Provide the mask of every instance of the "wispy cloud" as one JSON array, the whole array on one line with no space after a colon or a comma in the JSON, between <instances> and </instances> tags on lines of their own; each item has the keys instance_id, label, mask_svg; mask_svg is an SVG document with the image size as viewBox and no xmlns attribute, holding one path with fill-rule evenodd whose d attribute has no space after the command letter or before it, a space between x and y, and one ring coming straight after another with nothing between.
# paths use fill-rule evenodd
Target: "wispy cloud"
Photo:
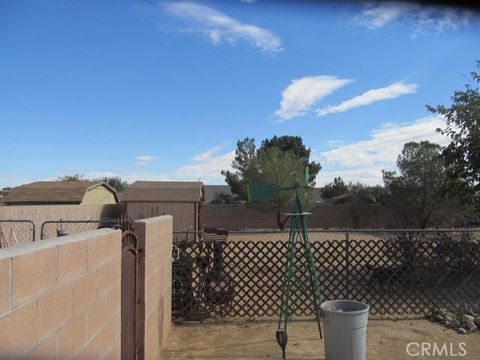
<instances>
[{"instance_id":1,"label":"wispy cloud","mask_svg":"<svg viewBox=\"0 0 480 360\"><path fill-rule=\"evenodd\" d=\"M304 115L321 99L354 80L348 79L340 79L334 76L309 76L298 79L294 79L282 92L282 98L280 103L280 107L275 113L276 116L283 120L287 120L296 117Z\"/></svg>"},{"instance_id":2,"label":"wispy cloud","mask_svg":"<svg viewBox=\"0 0 480 360\"><path fill-rule=\"evenodd\" d=\"M113 177L119 177L129 183L132 183L136 181L171 181L172 178L165 174L158 174L147 172L131 172L133 173L125 172L89 172L85 174L86 178L90 179L94 178Z\"/></svg>"},{"instance_id":3,"label":"wispy cloud","mask_svg":"<svg viewBox=\"0 0 480 360\"><path fill-rule=\"evenodd\" d=\"M143 156L139 156L135 157L137 164L143 165L147 165L159 159L158 157L150 155L141 155Z\"/></svg>"},{"instance_id":4,"label":"wispy cloud","mask_svg":"<svg viewBox=\"0 0 480 360\"><path fill-rule=\"evenodd\" d=\"M371 166L369 167L351 168L330 170L326 170L322 169L319 173L316 178L316 186L323 186L333 181L335 177L341 177L343 181L347 183L350 182L355 183L359 182L364 184L375 185L383 185L382 172L383 168L379 166Z\"/></svg>"},{"instance_id":5,"label":"wispy cloud","mask_svg":"<svg viewBox=\"0 0 480 360\"><path fill-rule=\"evenodd\" d=\"M235 151L231 151L225 150L225 145L213 147L192 157L191 161L187 162L186 164L171 170L160 173L143 171L127 172L103 172L89 171L83 172L86 178L94 178L118 176L130 183L138 180L155 181L196 181L200 180L209 184L220 184L224 183L224 177L220 174L221 170L230 170L232 162L235 156Z\"/></svg>"},{"instance_id":6,"label":"wispy cloud","mask_svg":"<svg viewBox=\"0 0 480 360\"><path fill-rule=\"evenodd\" d=\"M370 29L378 29L388 25L392 25L400 23L413 29L414 34L425 33L436 31L441 32L449 30L456 30L460 28L468 26L475 21L475 15L473 11L462 9L445 7L423 6L419 4L404 2L384 2L380 3L370 2L362 6L361 12L353 20L355 24L366 27Z\"/></svg>"},{"instance_id":7,"label":"wispy cloud","mask_svg":"<svg viewBox=\"0 0 480 360\"><path fill-rule=\"evenodd\" d=\"M371 104L382 100L393 99L405 94L415 93L418 86L415 84L407 84L402 81L391 84L386 87L369 90L360 95L345 101L338 105L332 106L330 105L316 110L317 116L324 116L333 113L344 112L350 109Z\"/></svg>"},{"instance_id":8,"label":"wispy cloud","mask_svg":"<svg viewBox=\"0 0 480 360\"><path fill-rule=\"evenodd\" d=\"M208 183L222 182L223 177L220 175L221 170L227 170L231 169L231 164L235 156L235 151L221 152L223 147L219 146L210 149L193 157L191 163L177 168L175 172L175 177L186 179L192 179L196 180L200 179Z\"/></svg>"},{"instance_id":9,"label":"wispy cloud","mask_svg":"<svg viewBox=\"0 0 480 360\"><path fill-rule=\"evenodd\" d=\"M346 181L361 181L373 184L382 182L381 169L395 169L397 157L403 148L405 142L427 140L443 145L448 144L448 138L436 132L436 129L445 125L444 119L439 116L429 116L408 124L387 124L371 132L368 139L342 144L320 153L316 158L322 163L323 168L317 179L319 184L332 181L334 176L341 176Z\"/></svg>"},{"instance_id":10,"label":"wispy cloud","mask_svg":"<svg viewBox=\"0 0 480 360\"><path fill-rule=\"evenodd\" d=\"M168 2L163 4L167 12L179 19L183 24L181 30L195 32L207 37L214 45L223 42L235 45L241 42L247 43L263 52L274 53L282 51L282 46L281 39L271 31L252 24L244 23L208 6L190 2Z\"/></svg>"}]
</instances>

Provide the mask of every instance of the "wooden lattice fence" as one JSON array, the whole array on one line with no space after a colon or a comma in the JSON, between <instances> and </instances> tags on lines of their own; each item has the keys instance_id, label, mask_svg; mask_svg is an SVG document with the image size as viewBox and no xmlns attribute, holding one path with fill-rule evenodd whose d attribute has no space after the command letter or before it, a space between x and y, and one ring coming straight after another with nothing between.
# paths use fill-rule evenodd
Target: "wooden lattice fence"
<instances>
[{"instance_id":1,"label":"wooden lattice fence","mask_svg":"<svg viewBox=\"0 0 480 360\"><path fill-rule=\"evenodd\" d=\"M454 310L466 305L480 301L480 232L472 230L452 231L382 231L374 230L369 231L317 231L310 234L323 299L355 299L369 304L371 316L380 318L421 316L429 314L436 306ZM200 320L210 318L276 318L279 313L288 236L284 233L255 233L231 233L223 248L223 277L227 276L230 284L234 283L234 292L230 293L221 288L222 281L210 284L216 265L216 257L213 243L202 241L201 236L195 241L181 241L187 234L176 234L177 241L174 252L173 275L173 299L174 319ZM303 287L307 267L301 260L296 263L296 284L291 295L292 313L294 317L312 317L314 313L309 289ZM301 253L300 247L296 250Z\"/></svg>"}]
</instances>

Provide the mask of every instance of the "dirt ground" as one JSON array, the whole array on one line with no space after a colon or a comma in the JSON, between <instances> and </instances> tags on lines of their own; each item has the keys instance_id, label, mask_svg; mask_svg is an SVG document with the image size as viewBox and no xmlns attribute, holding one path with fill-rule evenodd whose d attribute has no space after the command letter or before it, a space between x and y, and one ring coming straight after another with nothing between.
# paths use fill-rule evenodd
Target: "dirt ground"
<instances>
[{"instance_id":1,"label":"dirt ground","mask_svg":"<svg viewBox=\"0 0 480 360\"><path fill-rule=\"evenodd\" d=\"M260 321L254 322L206 323L201 324L175 325L171 332L166 345L161 355L161 359L281 359L281 351L275 340L276 321ZM425 320L401 320L397 321L383 320L369 320L367 340L367 360L439 359L457 359L480 360L480 334L461 335L456 332ZM288 333L287 358L291 360L298 359L325 359L323 341L319 339L315 321L294 321L289 324ZM423 342L432 344L436 343L438 347L442 347L446 342L449 353L435 356L431 352L426 352L421 356L421 347ZM407 345L412 342L418 343L409 346L410 353L418 356L410 356L407 352ZM462 347L466 350L466 355L462 357Z\"/></svg>"}]
</instances>

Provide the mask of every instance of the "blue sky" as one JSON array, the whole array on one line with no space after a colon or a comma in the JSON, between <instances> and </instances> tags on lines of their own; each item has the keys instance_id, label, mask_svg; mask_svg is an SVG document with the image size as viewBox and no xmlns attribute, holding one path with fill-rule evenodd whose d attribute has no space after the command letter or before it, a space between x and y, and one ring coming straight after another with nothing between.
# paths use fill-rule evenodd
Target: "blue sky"
<instances>
[{"instance_id":1,"label":"blue sky","mask_svg":"<svg viewBox=\"0 0 480 360\"><path fill-rule=\"evenodd\" d=\"M200 180L212 184L224 183L219 170L229 168L237 140L252 136L259 142L274 135L300 135L323 166L316 183L321 185L340 175L347 181L381 183L381 169L394 169L396 157L406 141L428 139L442 144L447 141L434 131L444 121L427 112L425 104L449 104L453 91L463 87L480 56L480 18L467 10L426 8L402 3L349 3L343 6L330 4L316 5L312 2L228 1L163 2L159 1L19 1L0 1L0 116L2 140L0 144L0 186L13 186L32 181L52 179L65 174L81 173L89 177L118 174L127 180Z\"/></svg>"}]
</instances>

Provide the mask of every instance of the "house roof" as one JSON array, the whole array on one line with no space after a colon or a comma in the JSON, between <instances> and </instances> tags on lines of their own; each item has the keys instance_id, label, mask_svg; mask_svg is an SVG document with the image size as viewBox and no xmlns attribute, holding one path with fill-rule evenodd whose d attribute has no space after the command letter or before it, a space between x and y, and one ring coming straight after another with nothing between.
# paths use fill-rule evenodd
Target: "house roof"
<instances>
[{"instance_id":1,"label":"house roof","mask_svg":"<svg viewBox=\"0 0 480 360\"><path fill-rule=\"evenodd\" d=\"M91 189L101 186L105 187L113 193L117 202L118 202L118 196L116 190L104 182L80 181L42 181L26 184L12 189L4 198L4 202L8 204L11 203L65 203L69 204L81 203L86 192Z\"/></svg>"},{"instance_id":2,"label":"house roof","mask_svg":"<svg viewBox=\"0 0 480 360\"><path fill-rule=\"evenodd\" d=\"M122 197L123 201L128 202L142 201L143 202L201 202L203 197L202 192L203 182L183 182L153 181L136 181L125 190Z\"/></svg>"}]
</instances>

